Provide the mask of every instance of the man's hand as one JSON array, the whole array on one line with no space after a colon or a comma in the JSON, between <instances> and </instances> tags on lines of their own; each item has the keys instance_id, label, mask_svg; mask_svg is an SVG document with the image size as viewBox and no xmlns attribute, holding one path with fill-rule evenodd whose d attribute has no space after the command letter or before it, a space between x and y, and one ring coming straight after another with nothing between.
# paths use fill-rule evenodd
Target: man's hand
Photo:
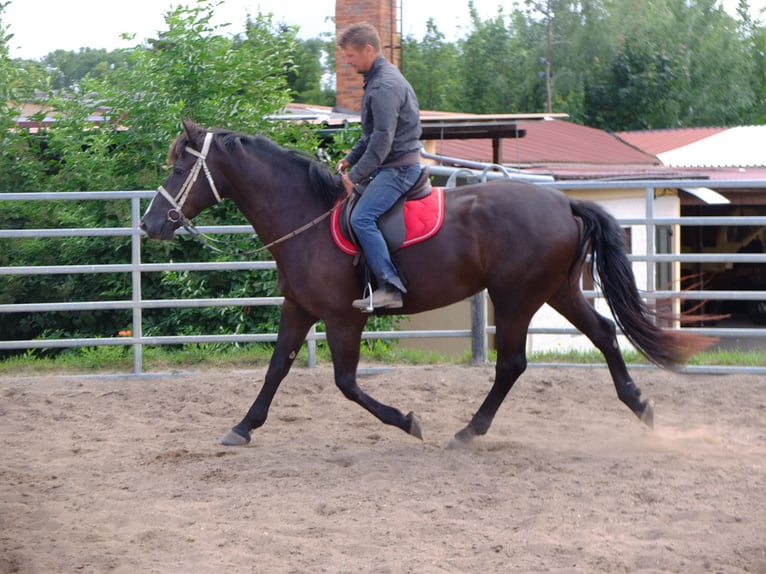
<instances>
[{"instance_id":1,"label":"man's hand","mask_svg":"<svg viewBox=\"0 0 766 574\"><path fill-rule=\"evenodd\" d=\"M350 178L346 172L343 172L342 177L343 184L347 195L350 195L354 190L354 184L350 179Z\"/></svg>"},{"instance_id":2,"label":"man's hand","mask_svg":"<svg viewBox=\"0 0 766 574\"><path fill-rule=\"evenodd\" d=\"M339 161L336 166L337 172L342 175L342 179L345 190L348 196L352 193L354 189L354 185L348 176L347 171L351 164L344 158Z\"/></svg>"},{"instance_id":3,"label":"man's hand","mask_svg":"<svg viewBox=\"0 0 766 574\"><path fill-rule=\"evenodd\" d=\"M336 168L337 173L344 174L348 169L351 166L349 162L344 158L337 163Z\"/></svg>"}]
</instances>

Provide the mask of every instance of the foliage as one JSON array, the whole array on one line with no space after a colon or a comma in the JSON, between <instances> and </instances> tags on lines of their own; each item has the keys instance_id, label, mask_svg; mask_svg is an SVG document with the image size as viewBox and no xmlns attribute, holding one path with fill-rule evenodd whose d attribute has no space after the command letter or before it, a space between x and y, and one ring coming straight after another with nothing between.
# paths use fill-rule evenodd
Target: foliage
<instances>
[{"instance_id":1,"label":"foliage","mask_svg":"<svg viewBox=\"0 0 766 574\"><path fill-rule=\"evenodd\" d=\"M238 345L208 344L192 344L179 347L145 347L143 351L144 366L147 372L170 372L195 368L239 368L266 367L273 349L272 345L260 343ZM31 374L101 372L130 372L133 367L133 356L128 346L69 349L55 357L40 357L32 351L0 361L0 374ZM422 351L393 346L385 347L373 345L370 349L362 345L361 354L364 361L385 364L435 365L442 364L471 364L470 352L457 356L445 355L429 351ZM690 362L691 366L749 367L766 367L766 354L758 351L719 350L703 353L692 358ZM605 365L603 355L595 350L590 351L542 352L530 353L529 366L539 364L576 365ZM628 365L647 365L646 358L634 351L623 351L623 358ZM328 363L332 360L327 346L317 345L317 359L318 363ZM308 352L305 344L298 354L295 367L306 367L308 363ZM496 359L492 350L489 362L493 363Z\"/></svg>"},{"instance_id":2,"label":"foliage","mask_svg":"<svg viewBox=\"0 0 766 574\"><path fill-rule=\"evenodd\" d=\"M36 135L28 131L2 131L8 141L0 161L0 191L80 191L154 188L163 178L168 147L179 131L180 119L187 116L205 125L223 127L249 133L263 133L282 144L313 151L318 141L307 127L267 120L289 101L288 74L293 70L294 32L272 26L270 17L259 16L249 21L242 37L225 37L210 21L218 2L197 2L193 7L179 6L166 14L166 29L144 44L119 54L124 64L101 76L91 73L76 80L77 91L50 90L37 96L37 101L58 118L54 126ZM130 261L130 238L97 238L2 240L0 266L126 263ZM0 285L1 302L118 300L130 298L130 277L124 274L57 275L12 276ZM0 212L0 228L123 227L130 216L127 203L87 201L75 202L14 202ZM147 310L145 332L151 334L256 332L275 329L278 311L275 307ZM176 296L213 297L276 296L275 276L256 271L243 272L147 274L141 288L144 298L162 298L166 292ZM0 330L6 339L108 336L132 327L129 311L103 311L90 313L17 313L0 315ZM223 259L186 238L167 244L143 243L143 262ZM226 202L200 217L200 222L245 223L233 204ZM1 85L18 86L11 74L13 67L3 51L0 55L0 71L10 79ZM252 249L253 241L241 236L228 238L233 250ZM94 113L105 113L109 121L95 130L90 119Z\"/></svg>"},{"instance_id":3,"label":"foliage","mask_svg":"<svg viewBox=\"0 0 766 574\"><path fill-rule=\"evenodd\" d=\"M448 43L431 21L422 42L409 36L403 43L404 72L418 93L423 108L478 113L546 112L548 88L551 93L551 111L568 113L573 121L613 131L631 129L734 124L761 121L766 108L764 84L764 28L761 22L751 19L746 1L741 0L738 17L727 14L716 0L659 0L650 3L639 0L525 0L523 7L515 6L509 14L499 8L495 16L482 21L472 2L468 3L470 24L463 39Z\"/></svg>"},{"instance_id":4,"label":"foliage","mask_svg":"<svg viewBox=\"0 0 766 574\"><path fill-rule=\"evenodd\" d=\"M9 56L8 43L12 36L8 32L3 20L3 13L7 3L0 2L0 142L4 155L11 139L10 132L14 125L13 119L15 115L15 111L14 107L11 103L13 99L12 87L15 83L16 71ZM0 183L3 177L2 172L0 172Z\"/></svg>"},{"instance_id":5,"label":"foliage","mask_svg":"<svg viewBox=\"0 0 766 574\"><path fill-rule=\"evenodd\" d=\"M459 77L462 86L460 104L463 109L470 106L473 113L500 113L513 109L516 103L525 97L522 71L524 67L528 45L521 41L521 37L507 28L505 16L500 8L494 18L484 21L479 18L478 13L471 2L470 6L472 30L460 44L462 57L459 68Z\"/></svg>"},{"instance_id":6,"label":"foliage","mask_svg":"<svg viewBox=\"0 0 766 574\"><path fill-rule=\"evenodd\" d=\"M293 54L293 65L287 74L287 82L291 92L293 101L316 105L333 106L335 102L335 92L329 88L327 78L334 74L334 41L316 38L307 40L297 40Z\"/></svg>"},{"instance_id":7,"label":"foliage","mask_svg":"<svg viewBox=\"0 0 766 574\"><path fill-rule=\"evenodd\" d=\"M293 46L293 35L288 31L273 28L269 18L261 16L248 23L244 37L231 39L218 34L219 28L210 23L217 3L187 7L180 5L166 15L167 29L148 41L148 46L136 48L128 54L126 67L116 71L111 78L85 83L86 91L98 93L111 111L111 118L131 128L110 132L111 139L120 151L115 157L117 171L131 178L123 183L123 188L133 189L151 187L163 176L163 166L169 143L178 135L180 118L188 117L203 125L221 127L249 133L265 133L279 140L280 130L265 118L279 110L290 100L284 75L291 67L288 56Z\"/></svg>"},{"instance_id":8,"label":"foliage","mask_svg":"<svg viewBox=\"0 0 766 574\"><path fill-rule=\"evenodd\" d=\"M187 117L205 125L264 134L281 144L313 152L320 142L310 127L270 121L290 100L332 105L327 72L335 67L333 39L298 40L294 27L273 25L270 15L248 18L243 35L227 37L224 26L211 23L219 0L200 0L168 10L163 31L130 49L107 52L103 50L55 51L39 62L11 60L7 47L11 36L3 19L5 4L0 0L0 169L0 192L153 189L164 177L168 144L178 135L180 118ZM402 64L425 109L481 113L545 112L550 89L552 112L567 112L574 121L612 130L766 122L766 29L742 0L736 18L721 10L718 0L527 0L482 21L472 2L468 1L469 23L462 38L449 39L430 21L423 39L403 38ZM94 238L0 240L0 265L46 265L80 263L127 263L130 255L129 238ZM131 288L126 275L88 274L61 276L7 276L0 285L0 303L58 300L126 299ZM90 227L123 226L130 216L127 204L88 201L51 204L31 202L14 202L0 210L0 228ZM270 331L277 320L275 308L262 307L250 309L147 310L145 330L150 334ZM164 293L203 297L276 295L273 279L258 272L186 273L148 274L142 286L144 298L161 298ZM1 314L0 330L5 338L111 335L130 326L130 312ZM168 244L143 244L143 262L223 259L185 237ZM50 113L59 118L53 127L38 133L13 128L21 101L42 105L38 120ZM244 223L232 203L224 203L200 216L199 223ZM357 138L357 130L343 130L321 151L330 165ZM239 236L228 238L233 250L252 248L252 240ZM92 115L105 113L109 121L94 130Z\"/></svg>"},{"instance_id":9,"label":"foliage","mask_svg":"<svg viewBox=\"0 0 766 574\"><path fill-rule=\"evenodd\" d=\"M754 105L744 117L739 119L739 123L762 124L766 123L766 27L753 25L750 19L745 19L741 33L747 49L747 61L752 62L750 67L751 73L747 79L754 96Z\"/></svg>"},{"instance_id":10,"label":"foliage","mask_svg":"<svg viewBox=\"0 0 766 574\"><path fill-rule=\"evenodd\" d=\"M432 18L427 21L427 33L421 42L411 36L403 38L402 63L403 74L408 78L418 98L421 109L428 110L448 110L452 104L459 85L457 64L458 48L453 44L446 42L445 36L436 26Z\"/></svg>"},{"instance_id":11,"label":"foliage","mask_svg":"<svg viewBox=\"0 0 766 574\"><path fill-rule=\"evenodd\" d=\"M482 113L545 112L550 89L551 111L568 113L573 121L610 130L755 123L766 117L766 78L764 54L766 31L762 22L752 16L747 0L740 0L737 15L727 14L716 0L525 0L482 21L472 1L468 2L468 24L461 38L446 38L431 20L421 41L411 36L402 39L402 68L418 94L423 109ZM252 122L239 120L248 114L248 107L204 111L199 105L212 88L197 78L213 78L255 96L250 103L263 102L257 80L248 86L239 72L256 72L250 79L281 77L284 100L330 105L335 101L329 78L334 68L335 49L331 38L298 39L293 26L275 26L263 15L247 22L244 38L224 38L209 22L209 4L199 2L192 8L179 8L168 14L168 30L134 50L110 52L83 49L78 52L53 51L40 63L24 62L25 72L17 75L16 84L46 86L75 86L83 96L93 89L84 81L97 79L121 85L124 92L136 78L143 90L136 103L148 104L145 125L156 118L156 104L178 116L187 108L194 109L199 122L211 114L219 125L239 124L250 130ZM156 71L161 93L180 94L160 104L151 95L155 83L145 81ZM271 50L250 52L240 48L249 41L267 42ZM146 63L147 59L164 50L159 70ZM177 131L177 123L171 122L162 135ZM148 179L157 173L140 172L137 179ZM169 85L162 85L171 69L174 77ZM219 71L230 68L235 72L230 78ZM279 109L273 100L262 108ZM249 67L241 59L254 55ZM188 26L186 38L178 33Z\"/></svg>"},{"instance_id":12,"label":"foliage","mask_svg":"<svg viewBox=\"0 0 766 574\"><path fill-rule=\"evenodd\" d=\"M721 8L715 0L696 0L690 3L679 0L662 0L651 5L637 1L615 2L611 12L613 23L621 23L619 42L612 47L609 63L588 87L587 123L608 129L631 129L734 124L754 106L755 98L750 82L752 61L748 56L745 44L738 38L736 21Z\"/></svg>"},{"instance_id":13,"label":"foliage","mask_svg":"<svg viewBox=\"0 0 766 574\"><path fill-rule=\"evenodd\" d=\"M50 75L51 87L58 90L64 89L77 90L80 82L83 78L106 78L116 70L127 65L126 52L121 50L109 51L104 49L82 48L78 51L55 50L44 57L41 61Z\"/></svg>"}]
</instances>

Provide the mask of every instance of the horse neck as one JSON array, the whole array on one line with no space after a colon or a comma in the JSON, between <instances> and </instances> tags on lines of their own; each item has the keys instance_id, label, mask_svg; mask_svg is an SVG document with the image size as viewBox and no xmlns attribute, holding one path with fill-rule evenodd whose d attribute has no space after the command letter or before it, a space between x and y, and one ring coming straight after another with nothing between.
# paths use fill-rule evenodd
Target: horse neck
<instances>
[{"instance_id":1,"label":"horse neck","mask_svg":"<svg viewBox=\"0 0 766 574\"><path fill-rule=\"evenodd\" d=\"M327 209L312 192L308 180L302 173L298 175L288 175L288 169L257 159L248 163L248 167L244 169L240 166L227 167L226 172L231 182L231 198L264 243L269 243L278 239L304 225Z\"/></svg>"}]
</instances>

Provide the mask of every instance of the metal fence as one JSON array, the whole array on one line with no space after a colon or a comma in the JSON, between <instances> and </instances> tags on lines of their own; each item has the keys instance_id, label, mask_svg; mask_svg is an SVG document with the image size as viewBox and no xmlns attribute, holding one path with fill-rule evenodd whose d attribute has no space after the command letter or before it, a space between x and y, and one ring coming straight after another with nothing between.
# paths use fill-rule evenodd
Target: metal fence
<instances>
[{"instance_id":1,"label":"metal fence","mask_svg":"<svg viewBox=\"0 0 766 574\"><path fill-rule=\"evenodd\" d=\"M131 217L129 226L112 228L24 229L0 229L0 238L28 238L131 237L131 261L127 264L88 264L61 266L0 267L0 276L21 275L59 275L83 273L125 273L131 276L132 294L131 299L67 302L0 304L0 313L110 310L121 309L133 311L131 336L72 339L1 340L0 350L47 348L111 346L133 346L134 374L143 372L143 347L149 345L204 343L276 342L276 333L174 336L150 336L143 333L143 311L147 309L170 308L281 305L282 297L213 298L209 299L144 299L141 292L142 274L166 271L272 270L277 267L273 261L247 261L168 263L142 263L141 258L141 242L145 240L139 227L142 212L141 203L154 196L153 191L109 192L0 193L0 209L4 202L35 201L130 201ZM655 234L658 226L677 225L732 225L766 226L766 217L690 217L658 218L654 216L654 197L657 188L698 188L700 180L655 181L593 181L541 183L564 190L645 189L646 216L619 220L621 226L645 226L647 255L630 255L631 261L646 262L647 282L645 294L648 299L747 300L766 301L766 291L658 290L654 288L656 263L687 262L766 263L765 253L655 253ZM488 322L486 294L479 294L472 299L472 324L458 330L415 330L363 332L363 338L471 338L473 362L486 362L488 353L487 339L495 330ZM766 328L711 328L687 329L703 335L766 339ZM766 181L706 181L706 185L719 188L766 188ZM199 229L207 234L253 233L250 226L207 226ZM730 372L742 370L766 373L766 368L754 367L698 367L688 369L710 372ZM310 366L316 363L316 340L324 340L324 334L312 330L307 339ZM574 328L533 328L529 334L577 334ZM485 172L477 172L482 178L503 177L507 175ZM587 291L587 296L599 296L596 291Z\"/></svg>"}]
</instances>

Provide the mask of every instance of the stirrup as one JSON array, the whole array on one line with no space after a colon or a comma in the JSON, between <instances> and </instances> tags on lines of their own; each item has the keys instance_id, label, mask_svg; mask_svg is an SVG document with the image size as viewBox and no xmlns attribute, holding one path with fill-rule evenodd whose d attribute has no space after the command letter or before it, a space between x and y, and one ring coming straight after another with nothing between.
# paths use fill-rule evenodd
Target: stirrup
<instances>
[{"instance_id":1,"label":"stirrup","mask_svg":"<svg viewBox=\"0 0 766 574\"><path fill-rule=\"evenodd\" d=\"M374 310L372 292L373 294L372 282L368 281L363 292L363 299L368 299L368 305L363 311L369 313L373 313Z\"/></svg>"},{"instance_id":2,"label":"stirrup","mask_svg":"<svg viewBox=\"0 0 766 574\"><path fill-rule=\"evenodd\" d=\"M380 309L397 309L403 307L403 303L401 293L394 288L389 289L383 288L379 288L362 299L357 299L352 302L353 307L365 313L371 313L375 310ZM370 289L366 289L364 293L369 293Z\"/></svg>"}]
</instances>

